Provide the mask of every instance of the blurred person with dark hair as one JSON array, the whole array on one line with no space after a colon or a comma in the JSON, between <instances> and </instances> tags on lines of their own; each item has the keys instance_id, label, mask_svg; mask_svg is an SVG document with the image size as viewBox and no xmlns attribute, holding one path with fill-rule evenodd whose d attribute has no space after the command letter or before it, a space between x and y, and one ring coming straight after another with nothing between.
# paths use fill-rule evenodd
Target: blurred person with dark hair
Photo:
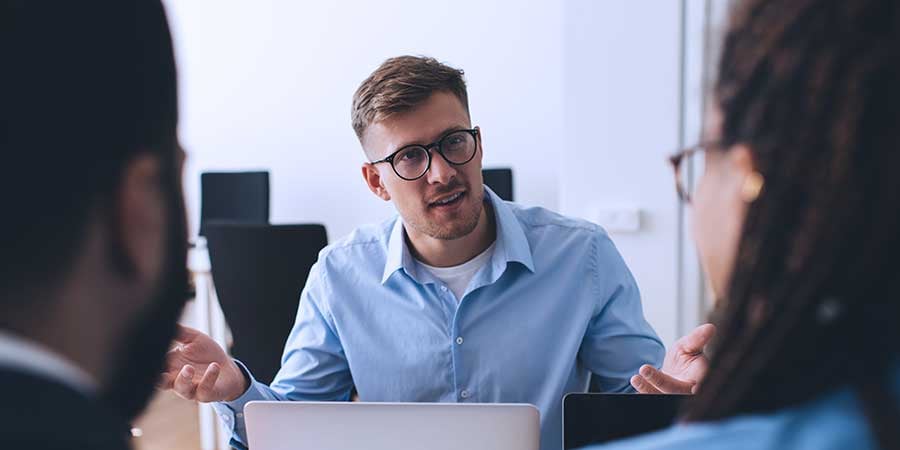
<instances>
[{"instance_id":1,"label":"blurred person with dark hair","mask_svg":"<svg viewBox=\"0 0 900 450\"><path fill-rule=\"evenodd\" d=\"M0 73L0 142L4 169L0 184L4 215L0 225L0 384L4 392L0 408L0 447L31 449L129 449L130 423L149 401L174 333L187 293L186 232L180 176L183 154L176 140L177 109L175 64L166 16L159 0L107 0L61 1L3 0L0 4L0 53L4 65Z\"/></svg>"},{"instance_id":2,"label":"blurred person with dark hair","mask_svg":"<svg viewBox=\"0 0 900 450\"><path fill-rule=\"evenodd\" d=\"M597 448L612 450L750 449L755 450L900 449L900 300L897 283L900 278L900 123L900 3L894 0L746 0L736 5L726 37L715 92L715 115L703 144L673 156L676 169L704 156L706 169L693 195L681 182L679 192L693 203L695 238L705 270L718 299L715 314L720 336L713 342L709 369L695 396L685 403L681 424L669 430Z\"/></svg>"}]
</instances>

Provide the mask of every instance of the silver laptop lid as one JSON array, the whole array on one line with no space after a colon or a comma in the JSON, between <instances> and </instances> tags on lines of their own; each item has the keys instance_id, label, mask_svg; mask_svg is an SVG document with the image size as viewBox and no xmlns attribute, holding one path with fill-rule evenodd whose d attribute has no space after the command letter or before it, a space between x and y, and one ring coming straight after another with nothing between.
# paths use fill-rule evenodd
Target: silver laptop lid
<instances>
[{"instance_id":1,"label":"silver laptop lid","mask_svg":"<svg viewBox=\"0 0 900 450\"><path fill-rule=\"evenodd\" d=\"M256 450L452 450L540 450L540 420L537 408L524 404L386 403L340 402L254 402L247 403L244 411L250 449Z\"/></svg>"}]
</instances>

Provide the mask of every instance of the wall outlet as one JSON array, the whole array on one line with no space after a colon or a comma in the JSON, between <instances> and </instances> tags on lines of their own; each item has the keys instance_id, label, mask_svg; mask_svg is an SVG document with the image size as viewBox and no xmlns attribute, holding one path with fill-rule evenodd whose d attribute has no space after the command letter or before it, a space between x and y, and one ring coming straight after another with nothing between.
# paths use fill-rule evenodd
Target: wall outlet
<instances>
[{"instance_id":1,"label":"wall outlet","mask_svg":"<svg viewBox=\"0 0 900 450\"><path fill-rule=\"evenodd\" d=\"M590 217L590 220L600 225L609 232L626 233L635 233L641 231L642 221L642 211L638 208L604 208L596 210Z\"/></svg>"}]
</instances>

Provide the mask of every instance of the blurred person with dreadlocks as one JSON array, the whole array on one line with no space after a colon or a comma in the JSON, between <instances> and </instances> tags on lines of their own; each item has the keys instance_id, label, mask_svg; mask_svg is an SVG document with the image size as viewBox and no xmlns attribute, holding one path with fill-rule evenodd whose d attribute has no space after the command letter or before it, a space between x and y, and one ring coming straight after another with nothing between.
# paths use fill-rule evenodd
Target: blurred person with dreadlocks
<instances>
[{"instance_id":1,"label":"blurred person with dreadlocks","mask_svg":"<svg viewBox=\"0 0 900 450\"><path fill-rule=\"evenodd\" d=\"M673 156L676 169L704 157L705 171L693 195L679 182L679 192L694 205L694 233L703 264L718 300L715 314L719 334L712 344L708 373L694 396L685 403L680 424L671 429L605 446L609 450L680 449L900 449L900 358L900 302L895 285L900 276L900 177L895 173L900 165L900 2L893 0L747 0L736 6L726 38L715 91L715 117L703 144Z\"/></svg>"}]
</instances>

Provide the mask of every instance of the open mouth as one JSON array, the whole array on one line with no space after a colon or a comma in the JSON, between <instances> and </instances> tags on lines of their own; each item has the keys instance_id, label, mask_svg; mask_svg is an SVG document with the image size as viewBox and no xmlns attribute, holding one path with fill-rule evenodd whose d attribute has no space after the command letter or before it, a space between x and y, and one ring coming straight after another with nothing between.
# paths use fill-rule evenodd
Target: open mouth
<instances>
[{"instance_id":1,"label":"open mouth","mask_svg":"<svg viewBox=\"0 0 900 450\"><path fill-rule=\"evenodd\" d=\"M429 208L436 208L451 207L456 205L460 203L466 194L465 190L457 193L444 197L436 201L429 203Z\"/></svg>"}]
</instances>

